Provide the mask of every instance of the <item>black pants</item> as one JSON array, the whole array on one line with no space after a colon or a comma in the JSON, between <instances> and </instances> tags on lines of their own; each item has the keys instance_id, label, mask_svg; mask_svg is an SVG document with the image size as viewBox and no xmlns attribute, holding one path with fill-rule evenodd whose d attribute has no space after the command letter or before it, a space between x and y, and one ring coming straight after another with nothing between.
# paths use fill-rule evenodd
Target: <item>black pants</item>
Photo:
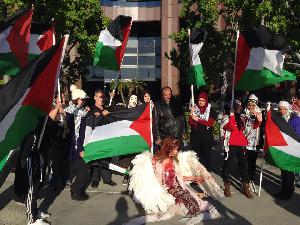
<instances>
[{"instance_id":1,"label":"black pants","mask_svg":"<svg viewBox=\"0 0 300 225\"><path fill-rule=\"evenodd\" d=\"M103 182L108 182L111 180L112 176L112 172L107 168L109 166L107 165L111 160L106 161L106 162L102 160L99 160L90 165L90 169L91 179L92 182L100 182L100 181L102 177Z\"/></svg>"},{"instance_id":2,"label":"black pants","mask_svg":"<svg viewBox=\"0 0 300 225\"><path fill-rule=\"evenodd\" d=\"M258 156L258 152L254 150L247 150L248 169L248 172L249 180L254 181L255 179L256 165L256 161Z\"/></svg>"},{"instance_id":3,"label":"black pants","mask_svg":"<svg viewBox=\"0 0 300 225\"><path fill-rule=\"evenodd\" d=\"M230 171L232 168L232 164L233 164L235 159L239 160L238 161L239 172L243 182L249 182L248 173L248 169L247 156L245 147L237 146L229 146L228 159L226 160L224 160L223 171L223 178L224 182L229 182L229 177ZM226 156L226 152L224 157L225 158Z\"/></svg>"},{"instance_id":4,"label":"black pants","mask_svg":"<svg viewBox=\"0 0 300 225\"><path fill-rule=\"evenodd\" d=\"M26 159L21 159L17 162L15 174L14 187L14 199L19 202L25 203L27 211L27 216L28 222L33 223L37 219L38 215L37 199L38 195L39 188L40 182L40 167L38 158L27 157Z\"/></svg>"},{"instance_id":5,"label":"black pants","mask_svg":"<svg viewBox=\"0 0 300 225\"><path fill-rule=\"evenodd\" d=\"M213 143L213 140L209 139L201 139L200 140L199 135L193 135L192 133L191 138L191 145L193 150L196 151L200 161L206 168L209 171L211 171L212 167L212 162L211 155Z\"/></svg>"},{"instance_id":6,"label":"black pants","mask_svg":"<svg viewBox=\"0 0 300 225\"><path fill-rule=\"evenodd\" d=\"M294 191L294 182L295 174L292 172L287 171L285 170L281 170L281 192L288 195L293 193Z\"/></svg>"},{"instance_id":7,"label":"black pants","mask_svg":"<svg viewBox=\"0 0 300 225\"><path fill-rule=\"evenodd\" d=\"M84 193L86 190L88 186L90 181L89 170L89 166L80 158L81 159L73 160L70 163L70 173L72 177L75 177L75 179L71 186L71 193Z\"/></svg>"}]
</instances>

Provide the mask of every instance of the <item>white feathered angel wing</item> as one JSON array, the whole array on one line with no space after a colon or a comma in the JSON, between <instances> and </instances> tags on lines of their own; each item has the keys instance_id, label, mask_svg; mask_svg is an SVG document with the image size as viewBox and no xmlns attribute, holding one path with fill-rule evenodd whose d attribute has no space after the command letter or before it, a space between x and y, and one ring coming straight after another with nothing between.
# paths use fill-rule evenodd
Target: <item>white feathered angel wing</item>
<instances>
[{"instance_id":1,"label":"white feathered angel wing","mask_svg":"<svg viewBox=\"0 0 300 225\"><path fill-rule=\"evenodd\" d=\"M209 195L216 198L220 197L224 197L223 191L203 165L199 162L196 152L192 151L187 151L183 152L180 152L178 155L179 162L179 166L182 176L200 176L204 178L204 183L200 185L199 185L202 189L205 192Z\"/></svg>"},{"instance_id":2,"label":"white feathered angel wing","mask_svg":"<svg viewBox=\"0 0 300 225\"><path fill-rule=\"evenodd\" d=\"M149 152L144 152L144 153L137 155L133 161L132 160L133 168L129 173L131 177L129 185L129 190L133 192L135 200L141 203L146 212L153 213L166 212L170 206L175 204L175 200L173 196L166 191L162 186L157 178L156 178L152 164L152 159L153 155Z\"/></svg>"}]
</instances>

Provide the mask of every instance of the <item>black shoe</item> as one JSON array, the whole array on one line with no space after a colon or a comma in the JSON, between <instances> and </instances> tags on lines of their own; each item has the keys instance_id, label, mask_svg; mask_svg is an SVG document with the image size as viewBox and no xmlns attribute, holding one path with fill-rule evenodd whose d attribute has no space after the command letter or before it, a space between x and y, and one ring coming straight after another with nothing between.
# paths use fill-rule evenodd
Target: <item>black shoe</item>
<instances>
[{"instance_id":1,"label":"black shoe","mask_svg":"<svg viewBox=\"0 0 300 225\"><path fill-rule=\"evenodd\" d=\"M81 194L82 198L85 200L89 199L89 195L85 192L84 192L82 193Z\"/></svg>"},{"instance_id":2,"label":"black shoe","mask_svg":"<svg viewBox=\"0 0 300 225\"><path fill-rule=\"evenodd\" d=\"M85 196L80 193L71 193L71 199L73 200L80 201L84 201L88 199L89 198Z\"/></svg>"},{"instance_id":3,"label":"black shoe","mask_svg":"<svg viewBox=\"0 0 300 225\"><path fill-rule=\"evenodd\" d=\"M117 183L111 180L107 182L107 181L104 182L103 180L103 183L111 186L116 186L117 184Z\"/></svg>"},{"instance_id":4,"label":"black shoe","mask_svg":"<svg viewBox=\"0 0 300 225\"><path fill-rule=\"evenodd\" d=\"M99 182L95 181L92 181L91 183L91 187L94 188L98 188Z\"/></svg>"}]
</instances>

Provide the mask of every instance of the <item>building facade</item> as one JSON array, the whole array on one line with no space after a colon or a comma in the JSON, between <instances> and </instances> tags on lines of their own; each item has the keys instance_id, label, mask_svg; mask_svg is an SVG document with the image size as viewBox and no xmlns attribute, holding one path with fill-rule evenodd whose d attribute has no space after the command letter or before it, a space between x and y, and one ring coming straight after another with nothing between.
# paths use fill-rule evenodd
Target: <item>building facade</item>
<instances>
[{"instance_id":1,"label":"building facade","mask_svg":"<svg viewBox=\"0 0 300 225\"><path fill-rule=\"evenodd\" d=\"M172 48L176 48L175 42L168 38L170 34L179 30L179 7L178 0L165 0L161 1L145 0L100 0L101 6L104 14L114 20L119 15L131 16L133 20L131 31L121 68L121 75L122 79L136 79L144 81L150 86L155 86L159 88L163 86L170 86L173 90L175 95L179 94L178 81L179 83L179 72L165 56L165 52L169 52ZM118 76L117 72L105 70L95 67L91 68L90 81L97 80L102 80L107 83Z\"/></svg>"}]
</instances>

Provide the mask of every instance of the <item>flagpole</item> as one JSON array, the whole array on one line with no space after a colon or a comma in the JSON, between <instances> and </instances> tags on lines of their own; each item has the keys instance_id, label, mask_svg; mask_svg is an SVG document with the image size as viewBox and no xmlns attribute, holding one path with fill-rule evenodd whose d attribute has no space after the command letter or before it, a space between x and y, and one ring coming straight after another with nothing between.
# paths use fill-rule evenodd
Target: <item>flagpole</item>
<instances>
[{"instance_id":1,"label":"flagpole","mask_svg":"<svg viewBox=\"0 0 300 225\"><path fill-rule=\"evenodd\" d=\"M151 141L151 153L153 154L154 153L153 142L153 135L152 122L152 118L153 120L152 115L152 111L153 109L152 104L153 104L151 99L149 103L150 105L150 127Z\"/></svg>"},{"instance_id":2,"label":"flagpole","mask_svg":"<svg viewBox=\"0 0 300 225\"><path fill-rule=\"evenodd\" d=\"M191 32L189 28L188 30L189 44L189 54L190 58L189 56L190 62L190 69L191 67L191 48L190 44L191 46L190 41L190 34ZM191 84L191 95L192 103L192 107L194 107L194 86L195 85Z\"/></svg>"},{"instance_id":3,"label":"flagpole","mask_svg":"<svg viewBox=\"0 0 300 225\"><path fill-rule=\"evenodd\" d=\"M237 54L238 42L239 34L239 30L237 30L236 43L235 55L234 70L233 74L232 89L231 102L230 106L231 110L233 108L234 96L235 98L234 92L235 76L236 72L236 68Z\"/></svg>"}]
</instances>

